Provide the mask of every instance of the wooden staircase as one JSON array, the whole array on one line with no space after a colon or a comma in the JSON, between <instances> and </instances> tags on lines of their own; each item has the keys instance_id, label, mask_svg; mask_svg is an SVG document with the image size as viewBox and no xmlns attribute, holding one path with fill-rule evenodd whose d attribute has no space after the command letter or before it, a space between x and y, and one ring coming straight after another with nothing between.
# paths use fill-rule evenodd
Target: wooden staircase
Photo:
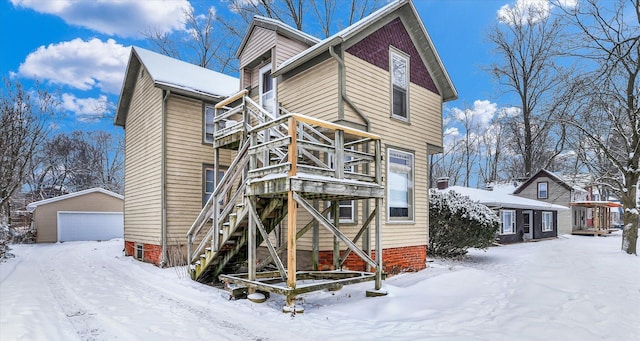
<instances>
[{"instance_id":1,"label":"wooden staircase","mask_svg":"<svg viewBox=\"0 0 640 341\"><path fill-rule=\"evenodd\" d=\"M214 174L218 174L221 150L234 150L235 156L221 180L214 179L214 191L187 233L188 257L191 277L199 282L210 283L221 280L259 290L287 295L287 307L295 304L295 295L315 290L372 280L376 281L375 289L380 290L382 278L382 258L373 259L370 247L360 248L356 243L375 225L375 246L381 247L381 203L384 196L381 165L381 140L376 135L348 127L289 112L280 107L280 117L267 112L243 91L216 105L216 115L214 119ZM348 272L296 271L296 241L313 227L325 227L333 236L334 256L334 269L340 269L351 251L376 272ZM348 236L339 228L338 207L341 200L363 200L362 225ZM271 233L279 226L286 216L286 241L279 240L283 245L273 245ZM305 210L313 220L305 225L297 223L297 210ZM270 254L264 259L257 259L257 246L265 246ZM318 205L326 206L328 201L333 209L333 222L327 216L328 208L321 212ZM258 274L270 261L277 271L269 271ZM297 287L297 279L319 282ZM286 267L280 256L286 247ZM317 252L319 241L315 238L313 249ZM347 248L341 255L340 244ZM286 282L286 286L277 283Z\"/></svg>"}]
</instances>

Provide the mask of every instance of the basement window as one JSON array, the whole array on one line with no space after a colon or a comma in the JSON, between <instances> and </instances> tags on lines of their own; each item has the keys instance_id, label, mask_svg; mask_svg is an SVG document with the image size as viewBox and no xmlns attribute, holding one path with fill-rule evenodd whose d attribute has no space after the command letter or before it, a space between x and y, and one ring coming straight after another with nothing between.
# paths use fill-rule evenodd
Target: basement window
<instances>
[{"instance_id":1,"label":"basement window","mask_svg":"<svg viewBox=\"0 0 640 341\"><path fill-rule=\"evenodd\" d=\"M135 258L142 261L144 260L144 245L142 244L136 244L135 254Z\"/></svg>"}]
</instances>

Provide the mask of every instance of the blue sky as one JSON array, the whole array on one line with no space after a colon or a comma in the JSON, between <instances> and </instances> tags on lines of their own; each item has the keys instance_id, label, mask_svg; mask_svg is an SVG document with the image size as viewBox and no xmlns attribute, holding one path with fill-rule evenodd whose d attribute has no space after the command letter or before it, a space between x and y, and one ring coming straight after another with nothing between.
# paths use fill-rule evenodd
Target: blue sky
<instances>
[{"instance_id":1,"label":"blue sky","mask_svg":"<svg viewBox=\"0 0 640 341\"><path fill-rule=\"evenodd\" d=\"M56 90L65 113L57 122L63 131L101 129L120 134L121 128L113 126L111 118L95 119L94 114L108 102L116 104L131 44L149 49L148 44L139 33L146 28L154 27L167 31L180 30L179 14L184 6L194 6L196 13L203 13L210 6L214 6L218 14L229 13L225 1L203 1L171 0L160 4L159 0L127 0L118 2L103 0L58 0L54 1L34 0L0 0L0 74L4 77L14 77L29 85L36 75L41 83ZM515 0L414 0L415 5L459 93L459 99L446 105L447 110L455 108L472 108L486 115L492 115L497 107L509 106L488 73L482 70L482 66L491 63L491 46L486 39L487 30L497 23L497 13L501 7L515 5ZM107 108L106 116L113 115L113 108ZM524 1L547 1L543 0L519 0Z\"/></svg>"}]
</instances>

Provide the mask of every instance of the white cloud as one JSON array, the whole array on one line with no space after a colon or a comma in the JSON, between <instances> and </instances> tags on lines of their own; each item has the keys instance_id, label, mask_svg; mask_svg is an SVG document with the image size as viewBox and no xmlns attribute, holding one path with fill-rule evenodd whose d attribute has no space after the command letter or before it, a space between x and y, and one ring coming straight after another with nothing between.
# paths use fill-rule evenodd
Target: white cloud
<instances>
[{"instance_id":1,"label":"white cloud","mask_svg":"<svg viewBox=\"0 0 640 341\"><path fill-rule=\"evenodd\" d=\"M188 0L89 0L82 1L66 0L45 1L41 0L10 0L15 7L29 8L41 13L56 15L69 24L83 27L106 34L127 37L141 37L143 31L152 28L163 34L175 30L180 30L184 28L184 19L183 12L194 10Z\"/></svg>"},{"instance_id":2,"label":"white cloud","mask_svg":"<svg viewBox=\"0 0 640 341\"><path fill-rule=\"evenodd\" d=\"M78 120L85 122L93 122L110 115L109 104L106 96L102 95L97 98L78 98L72 94L66 93L62 95L61 102L61 107L67 111L73 112Z\"/></svg>"},{"instance_id":3,"label":"white cloud","mask_svg":"<svg viewBox=\"0 0 640 341\"><path fill-rule=\"evenodd\" d=\"M26 77L47 80L53 83L66 85L82 90L89 90L95 88L99 88L107 92L118 94L123 80L130 49L110 39L105 42L95 38L85 42L79 38L70 41L42 46L27 56L25 60L19 67L18 75Z\"/></svg>"},{"instance_id":4,"label":"white cloud","mask_svg":"<svg viewBox=\"0 0 640 341\"><path fill-rule=\"evenodd\" d=\"M463 110L458 108L453 108L452 112L455 118L459 121L464 121L466 117L472 120L472 124L476 124L480 126L486 126L488 123L495 115L497 111L497 104L491 102L487 100L475 100L472 108Z\"/></svg>"},{"instance_id":5,"label":"white cloud","mask_svg":"<svg viewBox=\"0 0 640 341\"><path fill-rule=\"evenodd\" d=\"M548 0L517 0L513 6L508 4L501 7L498 11L498 19L503 23L510 24L524 24L528 22L534 23L543 20L549 16L552 6Z\"/></svg>"},{"instance_id":6,"label":"white cloud","mask_svg":"<svg viewBox=\"0 0 640 341\"><path fill-rule=\"evenodd\" d=\"M554 3L564 8L570 9L577 6L577 0L557 0L553 1L549 0L516 0L513 5L507 4L503 6L498 10L497 15L499 21L510 25L517 23L521 24L534 23L546 19L550 14L554 7Z\"/></svg>"}]
</instances>

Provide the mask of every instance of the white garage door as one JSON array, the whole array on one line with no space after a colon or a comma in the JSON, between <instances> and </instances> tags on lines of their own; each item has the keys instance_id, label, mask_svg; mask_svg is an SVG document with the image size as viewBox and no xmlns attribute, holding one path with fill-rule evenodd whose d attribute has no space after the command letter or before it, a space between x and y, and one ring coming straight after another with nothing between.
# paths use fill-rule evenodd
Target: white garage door
<instances>
[{"instance_id":1,"label":"white garage door","mask_svg":"<svg viewBox=\"0 0 640 341\"><path fill-rule=\"evenodd\" d=\"M58 212L57 216L58 234L58 242L69 241L80 241L107 240L123 237L123 213L117 212Z\"/></svg>"}]
</instances>

